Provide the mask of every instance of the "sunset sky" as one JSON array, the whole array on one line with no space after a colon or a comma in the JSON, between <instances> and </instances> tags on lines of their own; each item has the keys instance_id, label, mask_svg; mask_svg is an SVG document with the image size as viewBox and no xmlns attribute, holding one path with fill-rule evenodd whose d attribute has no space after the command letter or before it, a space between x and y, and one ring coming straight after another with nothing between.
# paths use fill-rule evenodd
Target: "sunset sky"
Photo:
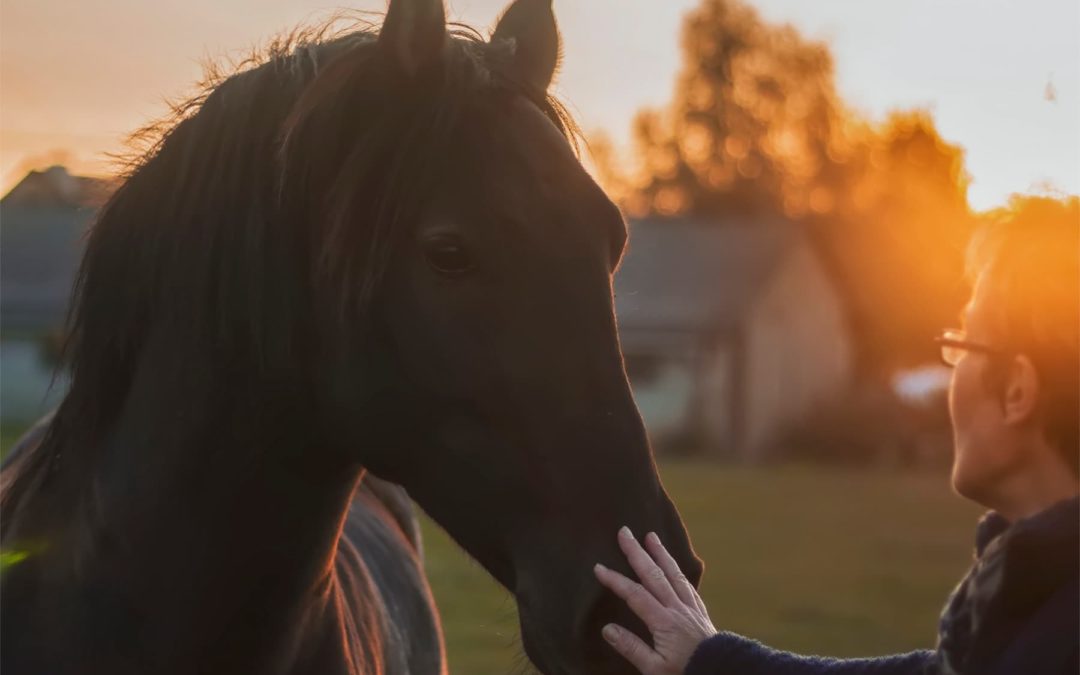
<instances>
[{"instance_id":1,"label":"sunset sky","mask_svg":"<svg viewBox=\"0 0 1080 675\"><path fill-rule=\"evenodd\" d=\"M981 209L1002 203L1010 193L1049 185L1071 193L1080 192L1080 3L1074 0L756 0L754 4L768 20L790 22L811 37L827 39L835 51L840 91L857 109L878 120L890 109L920 106L932 109L943 137L966 148L973 207ZM382 11L385 0L333 4L322 0L187 0L183 3L140 0L3 0L0 10L0 186L5 191L28 169L63 161L83 172L107 172L105 153L121 150L124 135L164 111L163 99L183 94L200 74L200 58L234 55L274 34L342 7ZM626 142L633 113L642 106L663 104L669 97L679 62L680 17L699 0L554 0L565 40L565 62L557 86L587 130L604 129L618 142ZM482 28L489 28L505 0L450 0L450 16Z\"/></svg>"}]
</instances>

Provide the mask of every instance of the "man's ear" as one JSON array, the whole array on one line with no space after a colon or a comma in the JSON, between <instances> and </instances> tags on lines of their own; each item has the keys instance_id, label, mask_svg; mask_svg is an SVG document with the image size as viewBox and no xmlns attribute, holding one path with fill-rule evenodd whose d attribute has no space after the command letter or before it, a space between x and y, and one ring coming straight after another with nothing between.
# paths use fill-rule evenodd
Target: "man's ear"
<instances>
[{"instance_id":1,"label":"man's ear","mask_svg":"<svg viewBox=\"0 0 1080 675\"><path fill-rule=\"evenodd\" d=\"M1021 425L1028 424L1036 415L1041 394L1041 385L1035 366L1029 357L1021 354L1014 357L1009 367L1003 395L1005 422L1010 425Z\"/></svg>"}]
</instances>

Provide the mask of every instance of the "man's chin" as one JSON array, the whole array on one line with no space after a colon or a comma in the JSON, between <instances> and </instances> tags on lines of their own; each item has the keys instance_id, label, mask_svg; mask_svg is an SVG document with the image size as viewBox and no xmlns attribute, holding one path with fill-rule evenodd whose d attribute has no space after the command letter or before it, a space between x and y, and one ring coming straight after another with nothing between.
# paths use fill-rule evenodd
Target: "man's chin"
<instances>
[{"instance_id":1,"label":"man's chin","mask_svg":"<svg viewBox=\"0 0 1080 675\"><path fill-rule=\"evenodd\" d=\"M993 491L990 487L992 483L985 475L971 471L958 463L953 469L951 480L952 487L955 493L968 500L981 505L986 508L991 509L995 508L994 504Z\"/></svg>"},{"instance_id":2,"label":"man's chin","mask_svg":"<svg viewBox=\"0 0 1080 675\"><path fill-rule=\"evenodd\" d=\"M954 458L951 474L951 484L954 491L960 496L973 501L978 501L977 496L980 491L979 488L982 482L963 459L963 454L958 449Z\"/></svg>"}]
</instances>

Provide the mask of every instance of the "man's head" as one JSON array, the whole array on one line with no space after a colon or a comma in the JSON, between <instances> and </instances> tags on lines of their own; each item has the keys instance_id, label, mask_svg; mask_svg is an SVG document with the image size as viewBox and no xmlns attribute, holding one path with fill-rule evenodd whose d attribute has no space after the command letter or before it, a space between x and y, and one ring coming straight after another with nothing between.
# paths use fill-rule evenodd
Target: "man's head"
<instances>
[{"instance_id":1,"label":"man's head","mask_svg":"<svg viewBox=\"0 0 1080 675\"><path fill-rule=\"evenodd\" d=\"M977 235L969 250L968 274L975 290L964 314L967 341L976 347L962 350L963 354L955 363L949 400L955 435L954 488L962 495L991 508L1021 510L1015 502L1029 500L1029 493L1049 480L1058 485L1077 485L1080 473L1080 284L1080 199L1061 201L1048 198L1015 199L1008 210L996 213Z\"/></svg>"}]
</instances>

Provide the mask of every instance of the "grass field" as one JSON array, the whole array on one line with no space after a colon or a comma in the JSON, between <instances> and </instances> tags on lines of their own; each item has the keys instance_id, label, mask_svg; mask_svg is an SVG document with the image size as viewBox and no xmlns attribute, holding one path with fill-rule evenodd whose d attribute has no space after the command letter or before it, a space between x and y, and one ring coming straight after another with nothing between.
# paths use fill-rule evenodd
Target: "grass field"
<instances>
[{"instance_id":1,"label":"grass field","mask_svg":"<svg viewBox=\"0 0 1080 675\"><path fill-rule=\"evenodd\" d=\"M0 456L6 456L7 451L18 439L24 430L20 427L5 425L0 427Z\"/></svg>"},{"instance_id":2,"label":"grass field","mask_svg":"<svg viewBox=\"0 0 1080 675\"><path fill-rule=\"evenodd\" d=\"M892 473L803 466L745 468L694 461L670 461L660 464L664 482L686 521L696 548L707 566L702 590L716 627L746 634L785 649L840 656L871 655L933 646L937 615L947 595L970 561L972 532L979 510L951 494L944 474ZM451 672L468 675L501 675L522 670L524 663L518 646L516 610L513 601L437 527L424 520L427 570L442 614ZM2 429L3 450L16 438L16 429Z\"/></svg>"},{"instance_id":3,"label":"grass field","mask_svg":"<svg viewBox=\"0 0 1080 675\"><path fill-rule=\"evenodd\" d=\"M697 462L666 462L660 466L664 482L686 521L696 548L707 566L702 590L716 627L749 635L776 647L837 656L865 656L934 646L937 617L947 595L971 561L973 527L980 511L951 494L943 474L894 474L815 467L742 468ZM437 528L425 522L429 576L443 617L451 672L473 675L506 675L521 664L513 602Z\"/></svg>"}]
</instances>

